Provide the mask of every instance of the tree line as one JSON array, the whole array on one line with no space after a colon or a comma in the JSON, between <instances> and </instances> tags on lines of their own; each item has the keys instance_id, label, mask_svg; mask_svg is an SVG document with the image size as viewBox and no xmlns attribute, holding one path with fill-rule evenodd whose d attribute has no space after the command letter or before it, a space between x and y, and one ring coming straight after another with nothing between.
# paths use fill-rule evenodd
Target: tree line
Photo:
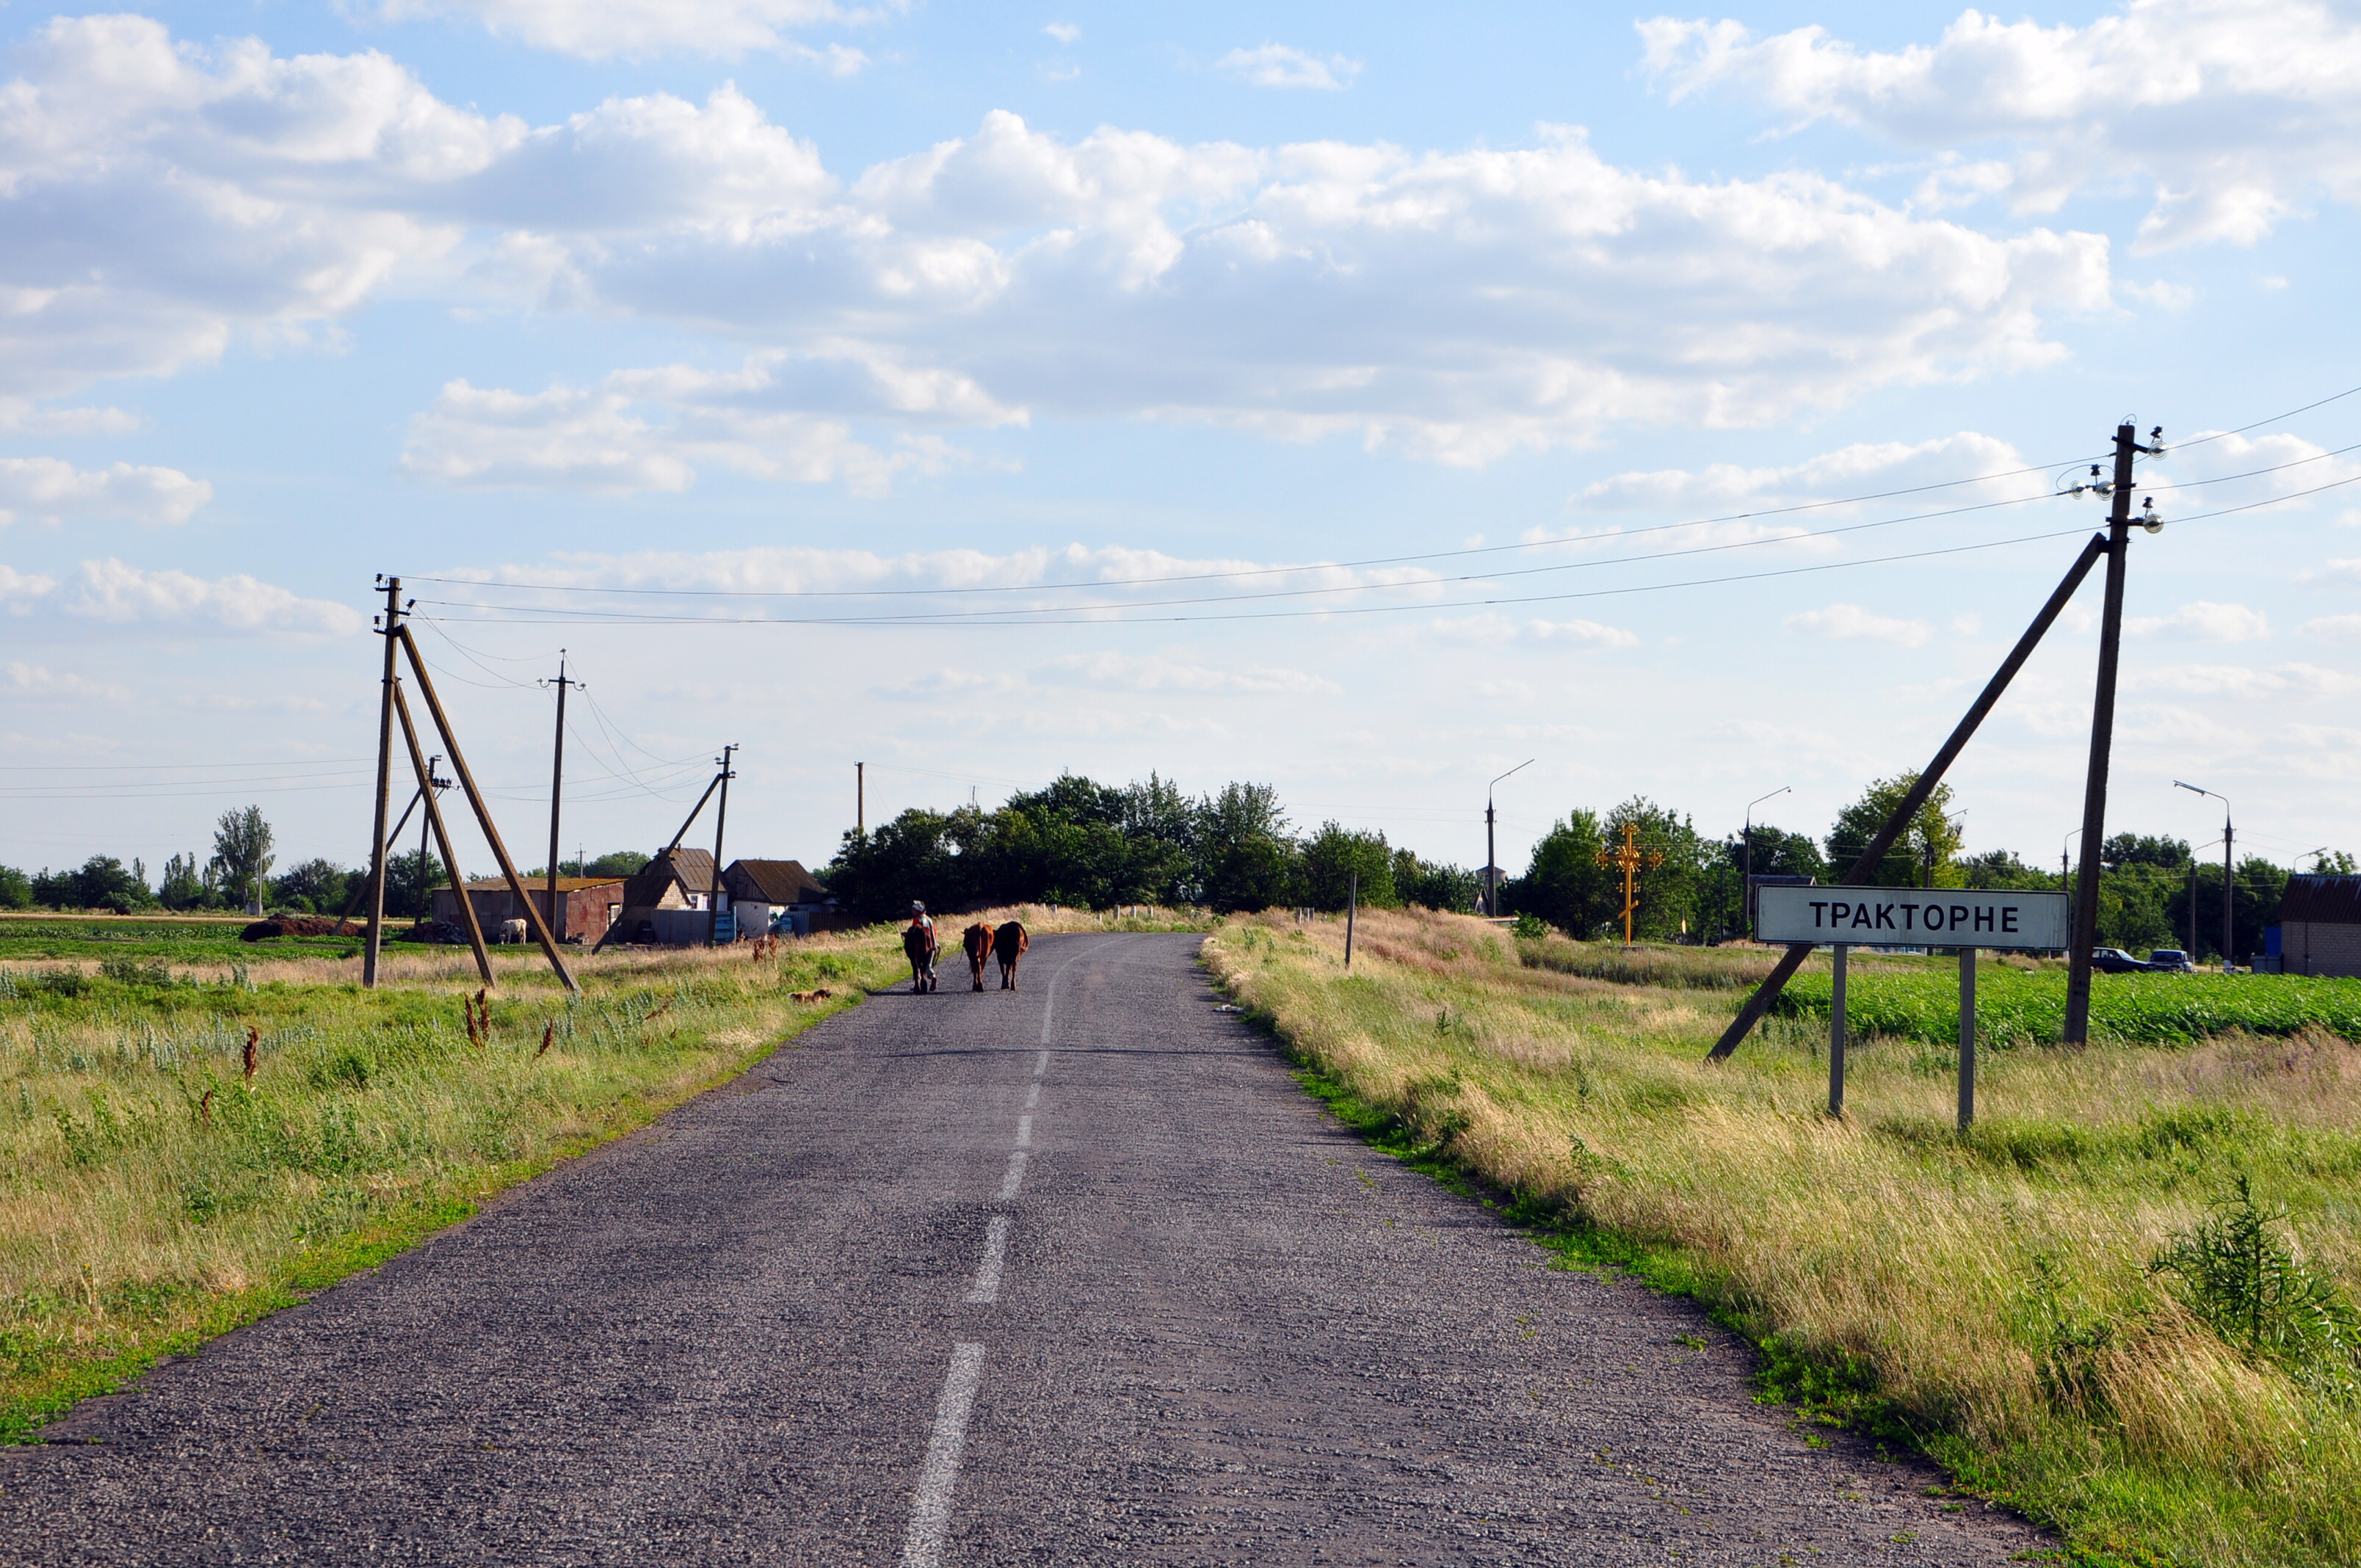
<instances>
[{"instance_id":1,"label":"tree line","mask_svg":"<svg viewBox=\"0 0 2361 1568\"><path fill-rule=\"evenodd\" d=\"M146 863L97 853L74 869L33 872L0 865L0 909L106 910L126 915L146 911L229 912L259 908L274 912L338 915L366 888L368 868L343 867L323 857L304 861L273 875L275 835L258 806L225 813L216 824L213 854L201 862L194 851L170 856L152 886ZM401 918L422 918L431 914L433 893L450 881L440 858L416 849L388 858L387 913ZM628 876L646 864L651 856L625 850L560 868L564 875ZM528 876L545 876L546 867L535 867Z\"/></svg>"}]
</instances>

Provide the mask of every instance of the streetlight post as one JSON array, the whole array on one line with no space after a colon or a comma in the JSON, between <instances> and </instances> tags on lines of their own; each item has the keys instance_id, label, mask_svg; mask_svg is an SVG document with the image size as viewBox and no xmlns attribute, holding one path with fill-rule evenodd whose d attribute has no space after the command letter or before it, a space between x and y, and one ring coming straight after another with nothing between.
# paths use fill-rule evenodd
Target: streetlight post
<instances>
[{"instance_id":1,"label":"streetlight post","mask_svg":"<svg viewBox=\"0 0 2361 1568\"><path fill-rule=\"evenodd\" d=\"M1495 831L1495 813L1492 794L1493 786L1530 764L1535 759L1529 759L1488 782L1486 814L1487 832L1487 861L1486 872L1487 888L1486 909L1488 917L1498 919L1498 872Z\"/></svg>"},{"instance_id":2,"label":"streetlight post","mask_svg":"<svg viewBox=\"0 0 2361 1568\"><path fill-rule=\"evenodd\" d=\"M2067 833L2061 841L2061 889L2070 890L2070 884L2072 880L2070 858L2067 846L2070 845L2073 839L2083 831L2079 827Z\"/></svg>"},{"instance_id":3,"label":"streetlight post","mask_svg":"<svg viewBox=\"0 0 2361 1568\"><path fill-rule=\"evenodd\" d=\"M2222 908L2222 948L2224 973L2234 972L2235 967L2233 948L2234 868L2234 833L2229 798L2215 792L2175 779L2173 786L2222 801L2224 806L2224 872Z\"/></svg>"},{"instance_id":4,"label":"streetlight post","mask_svg":"<svg viewBox=\"0 0 2361 1568\"><path fill-rule=\"evenodd\" d=\"M1783 786L1747 804L1745 814L1741 907L1742 921L1751 936L1753 900L1752 895L1751 860L1751 814L1752 806L1790 792L1793 786Z\"/></svg>"}]
</instances>

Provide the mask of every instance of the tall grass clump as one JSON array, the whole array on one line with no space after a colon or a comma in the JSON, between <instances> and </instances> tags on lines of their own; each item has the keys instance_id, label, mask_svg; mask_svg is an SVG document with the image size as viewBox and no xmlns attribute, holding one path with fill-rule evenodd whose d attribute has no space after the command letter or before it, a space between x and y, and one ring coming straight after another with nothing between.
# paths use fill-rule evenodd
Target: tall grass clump
<instances>
[{"instance_id":1,"label":"tall grass clump","mask_svg":"<svg viewBox=\"0 0 2361 1568\"><path fill-rule=\"evenodd\" d=\"M2057 1524L2085 1558L2251 1566L2361 1563L2361 1402L2353 1387L2353 1305L2361 1295L2361 1053L2328 1002L2287 1003L2281 1027L2205 1024L2182 1001L2170 1026L2070 1052L2032 1032L1982 1060L1978 1125L1964 1138L1953 1127L1955 1029L1930 1020L1857 1040L1848 1058L1848 1117L1826 1116L1826 1023L1803 1007L1773 1019L1724 1066L1702 1060L1740 1001L1735 988L1694 981L1712 962L1674 953L1685 980L1532 961L1513 935L1464 916L1363 912L1351 975L1341 969L1341 926L1235 919L1207 942L1208 961L1241 1001L1271 1022L1303 1063L1392 1121L1400 1140L1513 1192L1578 1255L1621 1258L1664 1286L1696 1294L1769 1348L1767 1365L1894 1439L1917 1442L1967 1486ZM1856 969L1858 990L1957 985L1948 962L1899 959ZM1993 970L1981 990L2050 984L2048 974ZM2169 988L2201 977L2132 976Z\"/></svg>"},{"instance_id":2,"label":"tall grass clump","mask_svg":"<svg viewBox=\"0 0 2361 1568\"><path fill-rule=\"evenodd\" d=\"M736 1071L797 1029L894 976L899 945L872 934L808 939L760 958L738 948L574 957L584 992L568 997L531 958L500 957L500 985L476 1006L479 981L465 952L390 956L379 990L364 992L336 958L305 955L193 972L140 955L112 956L93 966L0 969L0 1439L21 1439L49 1416L163 1354L277 1307L464 1216L487 1195L621 1132Z\"/></svg>"}]
</instances>

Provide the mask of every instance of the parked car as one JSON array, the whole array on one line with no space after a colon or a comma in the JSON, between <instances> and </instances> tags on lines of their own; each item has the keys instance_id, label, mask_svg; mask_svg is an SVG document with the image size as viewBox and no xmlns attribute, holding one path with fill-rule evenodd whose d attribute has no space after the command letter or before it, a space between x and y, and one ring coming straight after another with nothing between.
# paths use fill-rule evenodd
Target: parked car
<instances>
[{"instance_id":1,"label":"parked car","mask_svg":"<svg viewBox=\"0 0 2361 1568\"><path fill-rule=\"evenodd\" d=\"M2158 948L2152 950L2147 965L2150 970L2161 972L2195 972L2195 966L2185 950L2171 948Z\"/></svg>"},{"instance_id":2,"label":"parked car","mask_svg":"<svg viewBox=\"0 0 2361 1568\"><path fill-rule=\"evenodd\" d=\"M2101 972L2111 973L2147 972L2152 966L2120 948L2103 948L2094 949L2092 955L2092 968Z\"/></svg>"}]
</instances>

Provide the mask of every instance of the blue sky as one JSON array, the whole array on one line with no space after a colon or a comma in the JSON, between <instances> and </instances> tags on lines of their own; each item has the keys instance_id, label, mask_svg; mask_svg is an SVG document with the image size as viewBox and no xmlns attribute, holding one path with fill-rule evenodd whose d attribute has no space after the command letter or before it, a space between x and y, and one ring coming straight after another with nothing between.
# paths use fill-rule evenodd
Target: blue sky
<instances>
[{"instance_id":1,"label":"blue sky","mask_svg":"<svg viewBox=\"0 0 2361 1568\"><path fill-rule=\"evenodd\" d=\"M2159 1L1986 16L1933 6L1493 7L1477 18L1369 7L849 8L822 0L355 0L351 5L0 10L0 861L31 867L204 849L222 809L261 803L290 861L364 856L376 699L369 582L381 570L412 578L463 740L527 861L541 858L555 650L591 685L569 743L568 848L661 844L725 740L743 745L731 850L824 861L851 817L852 762L869 762L871 817L1081 773L1273 781L1306 827L1331 816L1462 864L1480 861L1483 782L1533 756L1500 797L1507 864L1563 811L1646 793L1723 833L1767 790L1773 821L1816 833L1869 781L1923 762L2100 516L2092 500L2048 499L2130 417L2180 447L2142 472L2166 518L2272 503L2136 536L2112 824L2212 839L2219 817L2169 781L2194 777L2236 801L2243 844L2286 862L2318 845L2351 849L2361 657L2361 397L2276 417L2361 383L2349 282L2361 165L2361 21L2351 7ZM1955 772L1969 843L2051 862L2079 815L2096 584ZM853 608L928 620L816 626Z\"/></svg>"}]
</instances>

